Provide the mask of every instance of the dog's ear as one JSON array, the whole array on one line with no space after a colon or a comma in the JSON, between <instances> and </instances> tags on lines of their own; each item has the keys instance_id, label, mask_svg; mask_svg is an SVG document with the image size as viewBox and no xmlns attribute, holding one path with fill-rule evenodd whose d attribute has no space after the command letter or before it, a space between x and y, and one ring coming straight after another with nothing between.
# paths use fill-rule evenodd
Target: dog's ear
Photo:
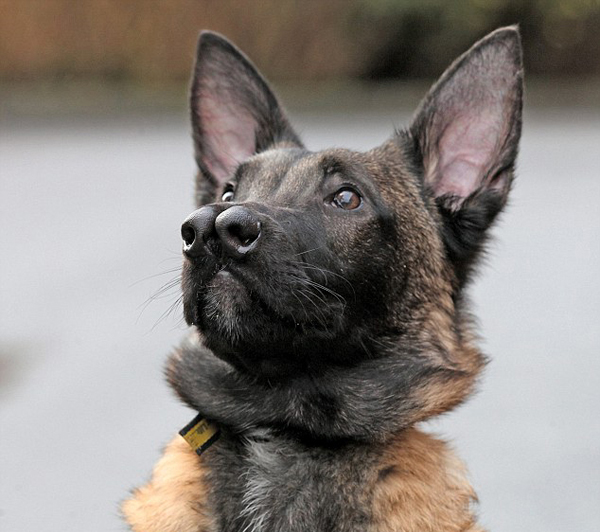
<instances>
[{"instance_id":1,"label":"dog's ear","mask_svg":"<svg viewBox=\"0 0 600 532\"><path fill-rule=\"evenodd\" d=\"M495 31L477 43L451 65L425 97L415 115L410 130L423 171L424 186L434 195L444 222L442 230L448 254L455 266L459 283L464 283L475 259L485 240L485 232L505 204L511 185L521 130L522 89L522 53L518 28L506 27Z\"/></svg>"},{"instance_id":2,"label":"dog's ear","mask_svg":"<svg viewBox=\"0 0 600 532\"><path fill-rule=\"evenodd\" d=\"M267 83L248 59L224 37L212 32L202 32L198 40L196 63L194 68L191 91L191 114L196 160L200 171L197 186L198 203L205 203L212 200L216 188L230 178L238 165L252 155L268 148L278 142L288 142L301 147L301 142L289 124L281 107Z\"/></svg>"}]
</instances>

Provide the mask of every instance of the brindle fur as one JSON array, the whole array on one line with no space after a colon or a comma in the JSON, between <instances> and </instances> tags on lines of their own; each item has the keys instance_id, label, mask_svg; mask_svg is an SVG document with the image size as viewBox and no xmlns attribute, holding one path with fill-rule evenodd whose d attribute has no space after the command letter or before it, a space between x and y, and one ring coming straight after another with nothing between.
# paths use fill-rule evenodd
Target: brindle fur
<instances>
[{"instance_id":1,"label":"brindle fur","mask_svg":"<svg viewBox=\"0 0 600 532\"><path fill-rule=\"evenodd\" d=\"M487 36L453 64L425 98L410 127L396 133L381 146L364 153L335 149L314 153L305 149L263 78L240 52L220 36L205 32L200 38L192 91L192 119L199 172L197 194L198 206L216 216L236 204L251 210L261 223L260 247L244 260L223 259L219 238L209 237L206 256L185 261L183 279L185 316L194 331L169 359L166 378L184 402L220 426L222 438L199 458L179 437L168 446L150 481L122 506L126 519L135 532L406 531L478 531L472 506L476 499L461 464L445 444L415 429L417 422L449 410L469 397L485 361L476 345L464 289L484 243L488 229L504 205L511 186L521 126L522 71L519 35L515 28L504 28ZM364 198L360 211L342 211L323 204L323 198L350 181ZM228 181L235 185L235 203L218 202ZM246 155L236 125L251 132Z\"/></svg>"}]
</instances>

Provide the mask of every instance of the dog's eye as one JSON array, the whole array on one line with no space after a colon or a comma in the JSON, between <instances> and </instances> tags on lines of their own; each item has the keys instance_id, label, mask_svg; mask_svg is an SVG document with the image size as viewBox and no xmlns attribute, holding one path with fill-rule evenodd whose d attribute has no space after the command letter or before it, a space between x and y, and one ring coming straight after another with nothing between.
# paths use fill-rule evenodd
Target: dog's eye
<instances>
[{"instance_id":1,"label":"dog's eye","mask_svg":"<svg viewBox=\"0 0 600 532\"><path fill-rule=\"evenodd\" d=\"M234 197L234 191L232 186L228 185L222 195L221 200L223 202L229 202L233 201Z\"/></svg>"},{"instance_id":2,"label":"dog's eye","mask_svg":"<svg viewBox=\"0 0 600 532\"><path fill-rule=\"evenodd\" d=\"M331 201L331 204L336 207L346 210L353 210L359 208L362 204L362 199L360 195L354 190L350 188L346 187L336 192Z\"/></svg>"}]
</instances>

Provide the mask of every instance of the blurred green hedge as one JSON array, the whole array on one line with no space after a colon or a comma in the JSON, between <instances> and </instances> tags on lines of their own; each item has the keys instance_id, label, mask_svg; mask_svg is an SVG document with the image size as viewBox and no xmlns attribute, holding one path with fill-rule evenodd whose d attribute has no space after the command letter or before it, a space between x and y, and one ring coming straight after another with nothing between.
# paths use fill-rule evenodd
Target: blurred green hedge
<instances>
[{"instance_id":1,"label":"blurred green hedge","mask_svg":"<svg viewBox=\"0 0 600 532\"><path fill-rule=\"evenodd\" d=\"M283 80L307 80L353 78L367 79L429 77L439 74L451 59L484 34L501 25L520 23L529 74L566 75L600 74L600 0L274 0L0 0L0 79L15 81L63 80L93 78L146 82L184 81L189 76L198 29L207 28L222 32L236 42L271 78Z\"/></svg>"}]
</instances>

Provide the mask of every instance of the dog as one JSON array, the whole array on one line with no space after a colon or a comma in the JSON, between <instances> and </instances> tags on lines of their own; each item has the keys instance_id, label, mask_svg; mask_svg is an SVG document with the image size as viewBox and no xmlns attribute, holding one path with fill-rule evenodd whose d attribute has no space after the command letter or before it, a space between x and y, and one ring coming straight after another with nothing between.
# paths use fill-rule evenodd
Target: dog
<instances>
[{"instance_id":1,"label":"dog","mask_svg":"<svg viewBox=\"0 0 600 532\"><path fill-rule=\"evenodd\" d=\"M513 179L521 128L523 80L522 51L517 27L496 29L456 60L427 93L407 128L393 133L385 143L365 153L336 148L312 153L305 148L268 84L248 59L225 38L209 31L200 35L191 89L191 114L198 175L196 193L197 208L182 225L184 315L193 332L168 359L166 378L181 399L203 418L198 422L207 435L195 449L179 436L168 445L148 484L135 490L122 507L126 521L135 532L302 532L480 531L474 507L476 497L460 461L447 446L414 425L451 409L470 396L486 360L478 348L465 291L488 237L488 231L506 203Z\"/></svg>"}]
</instances>

